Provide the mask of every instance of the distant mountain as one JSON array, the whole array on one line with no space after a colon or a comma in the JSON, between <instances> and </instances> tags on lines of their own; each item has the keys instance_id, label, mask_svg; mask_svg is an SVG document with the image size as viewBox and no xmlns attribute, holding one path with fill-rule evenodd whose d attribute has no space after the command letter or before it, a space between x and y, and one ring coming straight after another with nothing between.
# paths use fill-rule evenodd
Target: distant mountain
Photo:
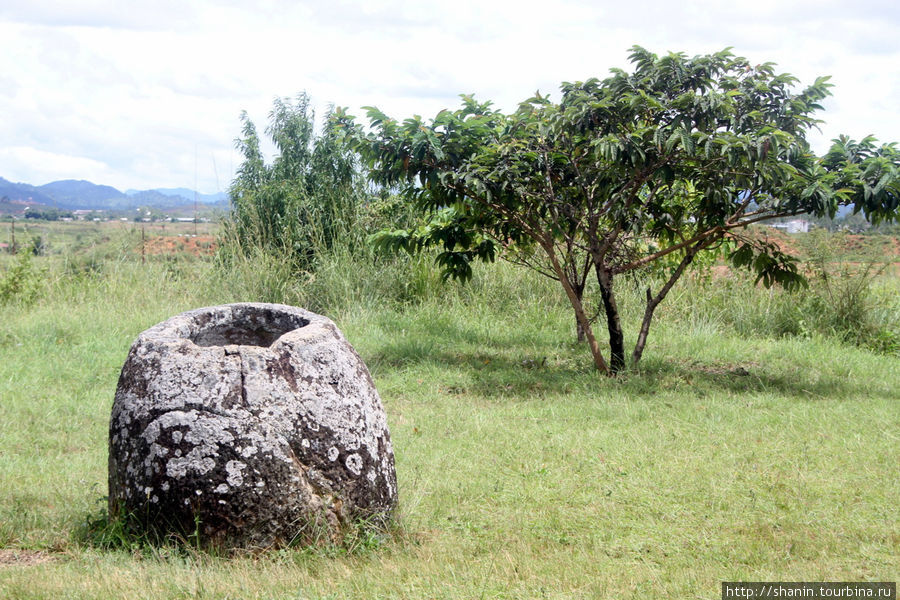
<instances>
[{"instance_id":1,"label":"distant mountain","mask_svg":"<svg viewBox=\"0 0 900 600\"><path fill-rule=\"evenodd\" d=\"M195 192L187 188L155 188L154 191L170 196L179 196L193 203ZM228 194L224 192L220 192L216 194L207 194L197 193L197 200L202 203L207 204L219 203L228 199ZM131 191L126 193L131 193Z\"/></svg>"},{"instance_id":2,"label":"distant mountain","mask_svg":"<svg viewBox=\"0 0 900 600\"><path fill-rule=\"evenodd\" d=\"M121 209L128 208L128 196L113 187L95 184L84 180L61 180L37 187L54 200L60 208L73 209Z\"/></svg>"},{"instance_id":3,"label":"distant mountain","mask_svg":"<svg viewBox=\"0 0 900 600\"><path fill-rule=\"evenodd\" d=\"M157 190L148 190L144 191L132 191L126 195L135 205L166 209L184 204L186 199L177 195L164 194Z\"/></svg>"},{"instance_id":4,"label":"distant mountain","mask_svg":"<svg viewBox=\"0 0 900 600\"><path fill-rule=\"evenodd\" d=\"M52 198L37 188L28 184L20 183L14 183L0 177L0 198L7 198L12 201L30 202L34 202L52 206L54 202Z\"/></svg>"},{"instance_id":5,"label":"distant mountain","mask_svg":"<svg viewBox=\"0 0 900 600\"><path fill-rule=\"evenodd\" d=\"M62 180L39 186L22 183L16 183L0 178L0 198L6 197L12 202L38 203L52 207L69 210L131 210L138 207L148 207L168 209L194 203L195 191L184 188L162 188L151 190L130 190L124 193L110 186L96 184L83 180ZM206 205L227 205L227 193L197 194L197 200Z\"/></svg>"}]
</instances>

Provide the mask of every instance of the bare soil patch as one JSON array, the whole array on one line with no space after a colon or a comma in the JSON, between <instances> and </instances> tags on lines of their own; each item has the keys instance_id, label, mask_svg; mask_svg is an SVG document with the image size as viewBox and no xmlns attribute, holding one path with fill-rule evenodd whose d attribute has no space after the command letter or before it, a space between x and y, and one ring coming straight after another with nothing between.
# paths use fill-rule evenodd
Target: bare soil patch
<instances>
[{"instance_id":1,"label":"bare soil patch","mask_svg":"<svg viewBox=\"0 0 900 600\"><path fill-rule=\"evenodd\" d=\"M835 234L830 237L830 242L836 255L854 255L872 253L896 260L900 257L900 237L887 235L863 235L846 233L848 234ZM791 255L804 257L804 247L799 242L804 234L790 234L770 228L758 229L759 238L775 243L781 251Z\"/></svg>"},{"instance_id":2,"label":"bare soil patch","mask_svg":"<svg viewBox=\"0 0 900 600\"><path fill-rule=\"evenodd\" d=\"M47 552L21 549L0 549L0 567L32 566L57 560L57 557Z\"/></svg>"},{"instance_id":3,"label":"bare soil patch","mask_svg":"<svg viewBox=\"0 0 900 600\"><path fill-rule=\"evenodd\" d=\"M216 247L215 236L207 235L200 235L196 236L157 236L146 238L144 249L147 254L158 255L185 253L197 256L214 254Z\"/></svg>"},{"instance_id":4,"label":"bare soil patch","mask_svg":"<svg viewBox=\"0 0 900 600\"><path fill-rule=\"evenodd\" d=\"M851 267L864 265L867 257L878 257L889 263L885 273L900 277L900 236L882 235L834 234L829 241L833 244L834 261ZM810 258L802 243L802 234L790 234L771 228L761 228L756 231L758 239L775 244L781 251L802 261ZM713 280L729 277L732 271L729 265L720 263L711 268Z\"/></svg>"}]
</instances>

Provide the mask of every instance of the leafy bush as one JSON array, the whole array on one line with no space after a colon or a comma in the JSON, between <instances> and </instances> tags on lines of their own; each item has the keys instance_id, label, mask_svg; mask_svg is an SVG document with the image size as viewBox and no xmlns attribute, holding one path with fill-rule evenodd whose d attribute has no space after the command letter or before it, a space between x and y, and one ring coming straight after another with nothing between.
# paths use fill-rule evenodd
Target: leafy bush
<instances>
[{"instance_id":1,"label":"leafy bush","mask_svg":"<svg viewBox=\"0 0 900 600\"><path fill-rule=\"evenodd\" d=\"M40 293L43 273L32 264L32 256L30 252L21 252L6 272L0 274L0 305L14 303L29 304L36 300Z\"/></svg>"},{"instance_id":2,"label":"leafy bush","mask_svg":"<svg viewBox=\"0 0 900 600\"><path fill-rule=\"evenodd\" d=\"M46 240L43 235L36 235L31 237L30 252L35 256L42 256L48 253L49 246Z\"/></svg>"}]
</instances>

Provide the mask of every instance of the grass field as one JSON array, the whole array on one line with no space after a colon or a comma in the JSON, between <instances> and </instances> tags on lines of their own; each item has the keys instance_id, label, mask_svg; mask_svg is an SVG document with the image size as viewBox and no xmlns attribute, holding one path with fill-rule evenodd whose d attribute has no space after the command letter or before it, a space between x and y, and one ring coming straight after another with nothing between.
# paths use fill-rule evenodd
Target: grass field
<instances>
[{"instance_id":1,"label":"grass field","mask_svg":"<svg viewBox=\"0 0 900 600\"><path fill-rule=\"evenodd\" d=\"M572 344L572 318L555 288L505 264L482 271L469 288L439 288L421 268L409 278L424 291L416 302L368 272L320 274L319 279L278 285L225 277L204 257L155 256L142 265L132 231L101 238L67 232L68 250L32 261L44 270L35 302L0 305L0 598L294 598L719 598L721 580L897 581L900 567L900 359L895 352L872 352L815 332L781 337L750 324L798 303L738 282L689 282L662 308L641 367L613 380L593 373L586 348ZM281 550L253 556L220 556L182 546L104 545L96 533L105 509L107 428L118 372L137 333L178 312L206 304L277 298L329 312L369 365L385 405L396 454L401 503L397 527L387 532L350 540L342 547ZM897 296L897 279L879 280L880 293ZM95 269L71 269L88 255L99 257ZM626 326L634 334L636 310L626 309ZM325 284L340 291L329 301L319 292ZM350 280L366 287L354 297ZM13 258L1 257L1 275Z\"/></svg>"}]
</instances>

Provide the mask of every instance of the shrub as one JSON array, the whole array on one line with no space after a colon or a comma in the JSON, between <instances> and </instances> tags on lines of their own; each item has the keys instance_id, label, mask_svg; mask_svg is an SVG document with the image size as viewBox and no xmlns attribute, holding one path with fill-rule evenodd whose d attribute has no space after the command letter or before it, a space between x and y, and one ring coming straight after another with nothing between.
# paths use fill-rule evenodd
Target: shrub
<instances>
[{"instance_id":1,"label":"shrub","mask_svg":"<svg viewBox=\"0 0 900 600\"><path fill-rule=\"evenodd\" d=\"M16 259L5 273L0 274L0 305L14 303L29 304L36 300L40 293L43 272L35 268L32 262L32 256L30 252L20 252Z\"/></svg>"}]
</instances>

